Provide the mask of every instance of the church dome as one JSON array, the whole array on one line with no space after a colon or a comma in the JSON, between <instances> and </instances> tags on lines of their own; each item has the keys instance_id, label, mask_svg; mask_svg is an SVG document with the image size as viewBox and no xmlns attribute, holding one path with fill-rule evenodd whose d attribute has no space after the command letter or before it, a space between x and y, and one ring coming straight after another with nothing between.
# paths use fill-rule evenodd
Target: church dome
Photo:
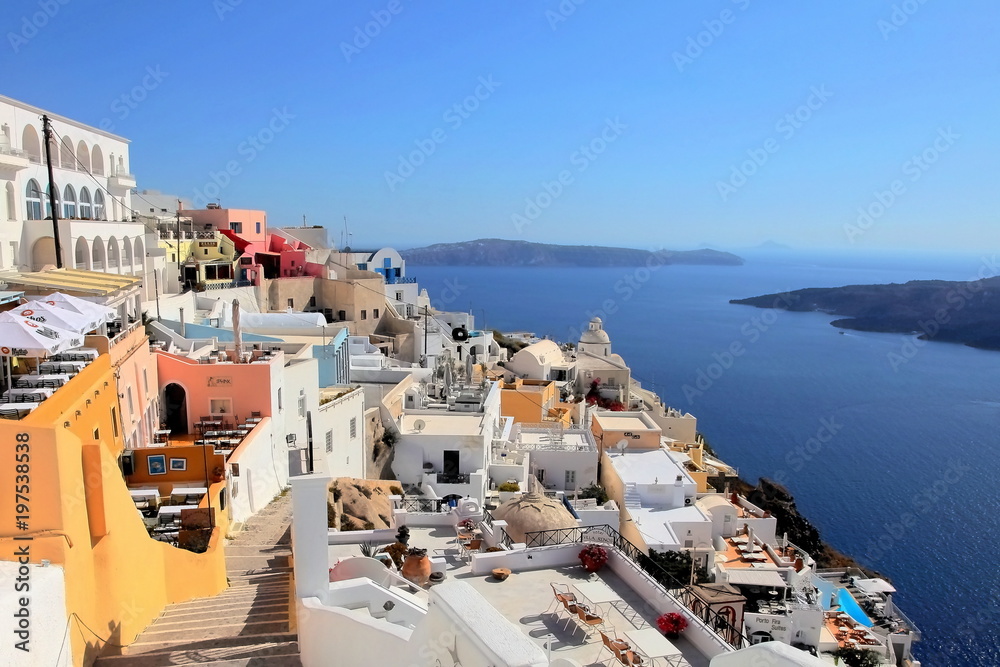
<instances>
[{"instance_id":1,"label":"church dome","mask_svg":"<svg viewBox=\"0 0 1000 667\"><path fill-rule=\"evenodd\" d=\"M576 520L560 501L542 495L536 492L530 492L509 500L500 505L493 513L494 518L508 522L506 530L514 542L524 542L526 533L557 529L574 528L578 525Z\"/></svg>"},{"instance_id":2,"label":"church dome","mask_svg":"<svg viewBox=\"0 0 1000 667\"><path fill-rule=\"evenodd\" d=\"M589 327L587 331L582 332L579 342L583 344L601 345L610 344L610 339L608 335L603 329L603 322L600 317L594 316L589 323Z\"/></svg>"}]
</instances>

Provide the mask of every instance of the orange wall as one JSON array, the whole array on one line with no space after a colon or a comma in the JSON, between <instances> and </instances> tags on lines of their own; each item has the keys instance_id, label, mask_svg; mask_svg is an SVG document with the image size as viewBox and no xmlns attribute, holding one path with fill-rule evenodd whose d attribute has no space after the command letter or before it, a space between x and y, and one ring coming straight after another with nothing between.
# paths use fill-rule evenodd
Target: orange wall
<instances>
[{"instance_id":1,"label":"orange wall","mask_svg":"<svg viewBox=\"0 0 1000 667\"><path fill-rule=\"evenodd\" d=\"M29 531L19 534L32 536L31 561L36 563L46 559L64 568L74 666L88 665L97 657L102 645L82 623L116 644L128 644L171 603L218 593L226 587L225 562L218 528L213 539L214 548L200 555L151 540L131 499L116 460L122 448L121 434L116 435L111 409L117 410L117 392L108 356L103 354L22 421L0 419L0 493L13 499L17 470L6 462L14 461L18 439L30 441ZM9 544L15 521L15 506L9 502L0 504L0 541ZM10 559L14 549L2 549L0 557Z\"/></svg>"},{"instance_id":2,"label":"orange wall","mask_svg":"<svg viewBox=\"0 0 1000 667\"><path fill-rule=\"evenodd\" d=\"M563 411L553 410L558 407L556 386L554 382L537 382L525 381L519 378L512 383L501 382L501 415L513 417L515 422L532 424L555 419L570 425L570 416ZM543 387L541 391L536 390L539 386Z\"/></svg>"},{"instance_id":3,"label":"orange wall","mask_svg":"<svg viewBox=\"0 0 1000 667\"><path fill-rule=\"evenodd\" d=\"M614 447L616 443L623 439L629 443L629 449L658 449L660 445L660 431L646 430L627 431L611 429L605 430L601 424L599 418L594 417L591 429L599 448L601 451ZM632 434L627 436L626 432ZM640 436L635 439L635 435Z\"/></svg>"},{"instance_id":4,"label":"orange wall","mask_svg":"<svg viewBox=\"0 0 1000 667\"><path fill-rule=\"evenodd\" d=\"M134 474L128 477L127 482L130 486L162 486L161 495L167 495L162 491L167 491L170 485L182 483L204 486L212 470L217 466L225 466L225 455L217 455L211 450L206 453L200 445L182 446L152 447L134 450L132 453L135 465ZM167 473L160 475L150 475L148 471L148 457L160 454L164 454ZM185 459L187 464L185 471L170 471L170 459ZM205 464L206 460L209 475L206 475Z\"/></svg>"}]
</instances>

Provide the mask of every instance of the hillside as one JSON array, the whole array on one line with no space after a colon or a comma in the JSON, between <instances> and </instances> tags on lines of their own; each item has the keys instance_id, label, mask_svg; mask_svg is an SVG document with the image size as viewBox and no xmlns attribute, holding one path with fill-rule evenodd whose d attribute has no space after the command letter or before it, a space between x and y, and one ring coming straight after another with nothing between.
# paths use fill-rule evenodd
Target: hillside
<instances>
[{"instance_id":1,"label":"hillside","mask_svg":"<svg viewBox=\"0 0 1000 667\"><path fill-rule=\"evenodd\" d=\"M836 327L862 331L896 333L918 333L921 339L960 343L978 348L1000 350L1000 276L966 282L932 281L911 281L904 284L870 285L854 285L836 288L812 288L730 301L735 304L802 312L821 312L844 317L831 323Z\"/></svg>"},{"instance_id":2,"label":"hillside","mask_svg":"<svg viewBox=\"0 0 1000 667\"><path fill-rule=\"evenodd\" d=\"M508 266L533 267L576 266L580 267L655 266L666 264L732 265L743 265L743 259L733 254L708 249L688 251L676 251L666 250L652 251L637 249L596 246L572 246L534 243L523 241L496 239L481 239L467 242L437 244L425 247L401 251L402 258L414 265L447 266Z\"/></svg>"}]
</instances>

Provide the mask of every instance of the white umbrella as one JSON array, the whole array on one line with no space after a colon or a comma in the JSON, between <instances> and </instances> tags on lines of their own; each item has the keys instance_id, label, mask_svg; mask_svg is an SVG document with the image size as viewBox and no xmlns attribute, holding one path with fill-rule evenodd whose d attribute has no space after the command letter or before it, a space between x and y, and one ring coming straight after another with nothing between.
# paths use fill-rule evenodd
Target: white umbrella
<instances>
[{"instance_id":1,"label":"white umbrella","mask_svg":"<svg viewBox=\"0 0 1000 667\"><path fill-rule=\"evenodd\" d=\"M39 323L24 317L20 317L10 312L1 312L0 317L0 356L10 357L17 356L27 356L44 357L68 349L79 347L83 344L83 337L79 333Z\"/></svg>"},{"instance_id":2,"label":"white umbrella","mask_svg":"<svg viewBox=\"0 0 1000 667\"><path fill-rule=\"evenodd\" d=\"M37 300L52 306L69 310L89 317L95 324L92 328L96 328L102 324L117 319L118 315L114 309L76 297L57 292L55 292Z\"/></svg>"},{"instance_id":3,"label":"white umbrella","mask_svg":"<svg viewBox=\"0 0 1000 667\"><path fill-rule=\"evenodd\" d=\"M44 301L29 301L18 308L8 312L26 318L38 323L79 333L84 333L94 330L100 323L94 324L94 318L84 314L52 305Z\"/></svg>"}]
</instances>

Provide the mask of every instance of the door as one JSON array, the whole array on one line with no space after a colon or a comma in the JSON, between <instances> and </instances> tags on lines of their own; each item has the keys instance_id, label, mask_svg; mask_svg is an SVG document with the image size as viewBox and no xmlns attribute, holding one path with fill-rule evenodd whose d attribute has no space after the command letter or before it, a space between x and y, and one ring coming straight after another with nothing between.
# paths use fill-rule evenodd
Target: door
<instances>
[{"instance_id":1,"label":"door","mask_svg":"<svg viewBox=\"0 0 1000 667\"><path fill-rule=\"evenodd\" d=\"M442 474L445 478L447 484L452 480L457 480L460 470L459 462L460 460L460 452L457 450L448 450L443 452L443 461Z\"/></svg>"}]
</instances>

